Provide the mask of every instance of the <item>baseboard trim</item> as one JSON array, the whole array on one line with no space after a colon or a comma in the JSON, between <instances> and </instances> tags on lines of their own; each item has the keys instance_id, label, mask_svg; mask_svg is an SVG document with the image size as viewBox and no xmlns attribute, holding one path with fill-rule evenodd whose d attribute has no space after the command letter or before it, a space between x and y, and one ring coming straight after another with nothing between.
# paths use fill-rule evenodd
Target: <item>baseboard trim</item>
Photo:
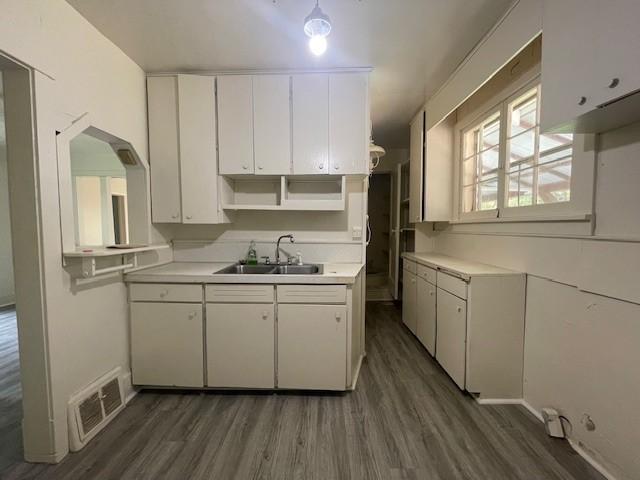
<instances>
[{"instance_id":1,"label":"baseboard trim","mask_svg":"<svg viewBox=\"0 0 640 480\"><path fill-rule=\"evenodd\" d=\"M25 461L31 463L38 463L55 464L60 463L68 453L46 454L41 455L35 454L37 455L31 455L25 452Z\"/></svg>"},{"instance_id":2,"label":"baseboard trim","mask_svg":"<svg viewBox=\"0 0 640 480\"><path fill-rule=\"evenodd\" d=\"M128 405L138 393L138 389L134 388L132 384L132 375L130 371L122 376L123 387L124 391L124 396L125 404Z\"/></svg>"},{"instance_id":3,"label":"baseboard trim","mask_svg":"<svg viewBox=\"0 0 640 480\"><path fill-rule=\"evenodd\" d=\"M352 383L349 390L354 391L356 388L358 379L359 379L360 372L364 358L366 354L364 354L360 356L354 377L352 380Z\"/></svg>"},{"instance_id":4,"label":"baseboard trim","mask_svg":"<svg viewBox=\"0 0 640 480\"><path fill-rule=\"evenodd\" d=\"M617 478L612 474L599 462L581 446L579 442L567 437L566 439L570 445L583 459L608 480L617 480ZM481 405L521 405L542 423L543 423L543 417L537 410L524 399L484 399L476 398L477 403Z\"/></svg>"}]
</instances>

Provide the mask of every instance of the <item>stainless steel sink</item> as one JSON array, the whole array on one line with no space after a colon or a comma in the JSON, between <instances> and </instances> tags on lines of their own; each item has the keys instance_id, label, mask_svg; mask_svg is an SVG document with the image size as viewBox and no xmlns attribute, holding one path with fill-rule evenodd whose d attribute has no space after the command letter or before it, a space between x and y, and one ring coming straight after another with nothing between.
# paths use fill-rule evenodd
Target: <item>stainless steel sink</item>
<instances>
[{"instance_id":1,"label":"stainless steel sink","mask_svg":"<svg viewBox=\"0 0 640 480\"><path fill-rule=\"evenodd\" d=\"M285 265L277 266L273 273L287 275L297 275L322 274L322 265L308 264L303 265Z\"/></svg>"},{"instance_id":2,"label":"stainless steel sink","mask_svg":"<svg viewBox=\"0 0 640 480\"><path fill-rule=\"evenodd\" d=\"M266 264L254 265L235 264L215 272L215 274L235 274L242 275L265 274L298 275L306 275L323 274L323 266L315 264L293 265L268 265Z\"/></svg>"},{"instance_id":3,"label":"stainless steel sink","mask_svg":"<svg viewBox=\"0 0 640 480\"><path fill-rule=\"evenodd\" d=\"M218 274L263 274L272 273L275 267L272 265L249 265L235 264L213 273Z\"/></svg>"}]
</instances>

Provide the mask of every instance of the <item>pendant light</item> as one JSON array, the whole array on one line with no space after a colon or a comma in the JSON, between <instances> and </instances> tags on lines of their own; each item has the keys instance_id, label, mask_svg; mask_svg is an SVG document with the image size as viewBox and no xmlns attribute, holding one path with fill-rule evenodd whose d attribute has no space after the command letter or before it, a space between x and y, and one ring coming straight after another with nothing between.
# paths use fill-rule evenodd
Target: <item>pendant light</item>
<instances>
[{"instance_id":1,"label":"pendant light","mask_svg":"<svg viewBox=\"0 0 640 480\"><path fill-rule=\"evenodd\" d=\"M319 0L316 0L316 4L312 11L305 19L304 24L304 33L310 38L309 43L309 47L312 53L317 56L324 54L327 48L327 37L331 31L331 23L329 17L323 12L319 6Z\"/></svg>"}]
</instances>

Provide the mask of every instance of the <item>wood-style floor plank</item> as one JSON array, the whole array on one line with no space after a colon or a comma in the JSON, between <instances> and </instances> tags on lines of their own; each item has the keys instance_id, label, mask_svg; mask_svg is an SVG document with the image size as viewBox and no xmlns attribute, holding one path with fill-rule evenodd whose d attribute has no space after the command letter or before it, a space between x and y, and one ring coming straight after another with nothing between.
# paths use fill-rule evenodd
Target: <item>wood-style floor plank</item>
<instances>
[{"instance_id":1,"label":"wood-style floor plank","mask_svg":"<svg viewBox=\"0 0 640 480\"><path fill-rule=\"evenodd\" d=\"M142 391L122 413L82 451L53 466L27 464L3 452L5 471L1 478L22 480L93 479L243 479L381 479L416 479L445 480L488 479L603 480L598 474L571 449L567 442L547 437L541 424L521 406L481 406L459 389L402 324L399 309L392 304L372 303L367 305L367 354L356 391L347 394L291 392L208 392ZM19 425L19 385L17 381L17 346L11 346L14 336L0 337L2 382L3 424ZM7 441L20 439L16 430L2 436L2 449L7 448ZM11 398L13 407L5 408L5 398ZM0 322L0 333L9 327Z\"/></svg>"}]
</instances>

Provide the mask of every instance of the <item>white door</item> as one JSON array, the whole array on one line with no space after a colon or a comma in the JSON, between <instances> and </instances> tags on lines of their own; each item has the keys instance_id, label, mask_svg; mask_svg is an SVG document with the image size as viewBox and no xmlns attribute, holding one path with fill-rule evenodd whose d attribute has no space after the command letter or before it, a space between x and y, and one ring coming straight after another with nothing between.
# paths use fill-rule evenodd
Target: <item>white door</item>
<instances>
[{"instance_id":1,"label":"white door","mask_svg":"<svg viewBox=\"0 0 640 480\"><path fill-rule=\"evenodd\" d=\"M422 222L423 189L423 174L424 152L424 113L422 110L412 121L410 127L410 162L409 195L410 202L409 207L409 223Z\"/></svg>"},{"instance_id":2,"label":"white door","mask_svg":"<svg viewBox=\"0 0 640 480\"><path fill-rule=\"evenodd\" d=\"M258 75L253 77L254 140L255 162L255 174L268 175L287 175L291 173L291 132L290 75Z\"/></svg>"},{"instance_id":3,"label":"white door","mask_svg":"<svg viewBox=\"0 0 640 480\"><path fill-rule=\"evenodd\" d=\"M348 73L343 74L332 74L329 78L329 174L367 174L369 157L368 150L369 139L368 102L368 74L363 74Z\"/></svg>"},{"instance_id":4,"label":"white door","mask_svg":"<svg viewBox=\"0 0 640 480\"><path fill-rule=\"evenodd\" d=\"M215 76L178 75L180 161L182 210L182 223L205 224L213 224L221 222L218 206L217 157L216 146Z\"/></svg>"},{"instance_id":5,"label":"white door","mask_svg":"<svg viewBox=\"0 0 640 480\"><path fill-rule=\"evenodd\" d=\"M438 361L456 383L460 389L464 389L465 384L466 342L466 301L459 298L437 287L437 322L436 355Z\"/></svg>"},{"instance_id":6,"label":"white door","mask_svg":"<svg viewBox=\"0 0 640 480\"><path fill-rule=\"evenodd\" d=\"M164 77L148 77L147 82L149 146L152 212L152 222L157 223L181 223L180 177L179 166L178 114L177 107L178 102L177 79L174 75Z\"/></svg>"},{"instance_id":7,"label":"white door","mask_svg":"<svg viewBox=\"0 0 640 480\"><path fill-rule=\"evenodd\" d=\"M273 388L275 384L274 353L275 340L274 335L274 304L207 304L206 329L207 387L248 388Z\"/></svg>"},{"instance_id":8,"label":"white door","mask_svg":"<svg viewBox=\"0 0 640 480\"><path fill-rule=\"evenodd\" d=\"M405 269L403 271L403 291L402 314L403 322L415 336L417 332L417 276Z\"/></svg>"},{"instance_id":9,"label":"white door","mask_svg":"<svg viewBox=\"0 0 640 480\"><path fill-rule=\"evenodd\" d=\"M434 356L436 352L436 286L422 278L418 277L417 282L417 337L431 355Z\"/></svg>"},{"instance_id":10,"label":"white door","mask_svg":"<svg viewBox=\"0 0 640 480\"><path fill-rule=\"evenodd\" d=\"M203 335L202 304L164 303L137 303L130 303L132 377L134 385L190 387L200 387L204 386L203 369Z\"/></svg>"},{"instance_id":11,"label":"white door","mask_svg":"<svg viewBox=\"0 0 640 480\"><path fill-rule=\"evenodd\" d=\"M220 166L219 171L221 175L247 174L254 174L253 122L253 100L252 79L251 75L225 75L218 77L217 83L218 133L219 160Z\"/></svg>"},{"instance_id":12,"label":"white door","mask_svg":"<svg viewBox=\"0 0 640 480\"><path fill-rule=\"evenodd\" d=\"M293 174L327 174L329 169L328 161L329 151L329 85L328 74L302 74L292 76L292 102L293 124L292 128L293 162Z\"/></svg>"},{"instance_id":13,"label":"white door","mask_svg":"<svg viewBox=\"0 0 640 480\"><path fill-rule=\"evenodd\" d=\"M277 336L278 340L278 360L277 369L278 387L292 389L346 390L346 325L347 319L346 306L339 305L278 304Z\"/></svg>"}]
</instances>

